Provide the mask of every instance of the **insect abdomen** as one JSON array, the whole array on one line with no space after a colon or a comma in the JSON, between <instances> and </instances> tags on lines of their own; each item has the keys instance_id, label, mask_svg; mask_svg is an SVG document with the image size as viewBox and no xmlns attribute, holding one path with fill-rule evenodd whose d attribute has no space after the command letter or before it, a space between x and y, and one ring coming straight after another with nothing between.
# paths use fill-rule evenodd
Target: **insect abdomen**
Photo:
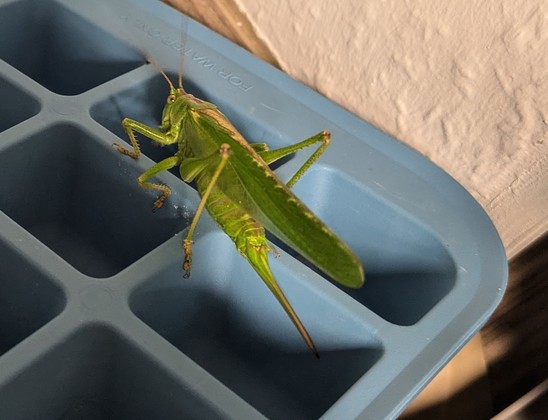
<instances>
[{"instance_id":1,"label":"insect abdomen","mask_svg":"<svg viewBox=\"0 0 548 420\"><path fill-rule=\"evenodd\" d=\"M211 216L232 240L240 253L246 256L246 249L250 241L263 244L267 247L266 242L265 230L246 210L227 195L219 187L215 186L212 191L206 204L206 208ZM204 191L209 181L209 176L199 176L196 180L200 195Z\"/></svg>"}]
</instances>

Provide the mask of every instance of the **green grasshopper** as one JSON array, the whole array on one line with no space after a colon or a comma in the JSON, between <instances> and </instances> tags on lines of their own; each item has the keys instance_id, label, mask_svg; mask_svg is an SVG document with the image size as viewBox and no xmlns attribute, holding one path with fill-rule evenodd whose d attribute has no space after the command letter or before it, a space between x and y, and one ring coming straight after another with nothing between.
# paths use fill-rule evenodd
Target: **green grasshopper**
<instances>
[{"instance_id":1,"label":"green grasshopper","mask_svg":"<svg viewBox=\"0 0 548 420\"><path fill-rule=\"evenodd\" d=\"M263 143L249 144L214 104L199 99L184 90L182 83L182 71L179 75L179 85L176 89L167 75L158 67L169 86L169 93L162 115L161 125L156 129L129 118L123 120L122 125L130 140L133 151L113 143L118 151L135 159L141 154L135 132L141 134L161 145L177 144L178 150L174 155L159 162L138 177L138 184L144 188L155 190L161 193L153 205L153 212L161 207L172 192L167 185L147 181L153 176L179 165L181 178L186 182L195 181L201 199L183 244L185 255L183 266L185 279L189 277L192 263L192 238L200 216L204 208L232 240L240 254L246 258L282 306L315 356L320 357L315 344L278 284L270 269L267 252L272 250L266 240L265 229L294 249L335 280L348 287L357 288L364 283L364 272L359 259L344 242L335 235L325 224L294 195L290 189L326 149L330 141L330 132L324 131L296 144L273 150ZM317 143L322 143L286 185L278 178L268 165L290 154Z\"/></svg>"}]
</instances>

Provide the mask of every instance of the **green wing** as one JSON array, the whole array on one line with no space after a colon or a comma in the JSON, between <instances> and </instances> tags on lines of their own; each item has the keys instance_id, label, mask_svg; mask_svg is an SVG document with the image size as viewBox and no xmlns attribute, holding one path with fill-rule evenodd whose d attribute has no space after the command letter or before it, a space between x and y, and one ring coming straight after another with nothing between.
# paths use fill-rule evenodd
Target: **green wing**
<instances>
[{"instance_id":1,"label":"green wing","mask_svg":"<svg viewBox=\"0 0 548 420\"><path fill-rule=\"evenodd\" d=\"M298 252L331 277L343 285L354 288L360 287L364 281L364 272L360 261L353 251L324 224L308 207L304 205L264 162L256 152L217 109L209 109L194 113L195 117L188 120L185 132L197 141L220 147L224 142L230 146L231 153L228 165L236 175L240 185L224 186L227 195L237 198L249 213L270 232ZM241 188L245 190L245 199L241 200ZM240 190L231 192L231 188Z\"/></svg>"}]
</instances>

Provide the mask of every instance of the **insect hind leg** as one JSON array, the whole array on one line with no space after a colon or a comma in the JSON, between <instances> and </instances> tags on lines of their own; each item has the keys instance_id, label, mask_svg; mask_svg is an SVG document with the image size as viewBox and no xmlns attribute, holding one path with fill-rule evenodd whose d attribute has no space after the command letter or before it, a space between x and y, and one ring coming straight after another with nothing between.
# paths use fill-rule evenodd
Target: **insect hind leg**
<instances>
[{"instance_id":1,"label":"insect hind leg","mask_svg":"<svg viewBox=\"0 0 548 420\"><path fill-rule=\"evenodd\" d=\"M185 254L185 258L183 264L183 269L185 272L183 276L185 278L189 278L192 264L192 240L195 229L209 197L218 180L220 175L227 163L230 155L230 147L226 144L222 144L219 150L220 157L220 161L217 166L206 189L202 195L201 199L186 236L183 242L183 246ZM205 161L209 161L212 156L207 157L199 160ZM196 165L192 165L195 173L197 170ZM195 161L196 164L201 162ZM196 173L193 174L195 177Z\"/></svg>"},{"instance_id":2,"label":"insect hind leg","mask_svg":"<svg viewBox=\"0 0 548 420\"><path fill-rule=\"evenodd\" d=\"M291 188L304 174L320 156L324 153L330 142L331 133L327 130L325 130L309 138L295 144L277 149L260 151L259 154L264 161L269 165L284 157L317 143L322 143L318 148L297 171L287 183L287 187Z\"/></svg>"}]
</instances>

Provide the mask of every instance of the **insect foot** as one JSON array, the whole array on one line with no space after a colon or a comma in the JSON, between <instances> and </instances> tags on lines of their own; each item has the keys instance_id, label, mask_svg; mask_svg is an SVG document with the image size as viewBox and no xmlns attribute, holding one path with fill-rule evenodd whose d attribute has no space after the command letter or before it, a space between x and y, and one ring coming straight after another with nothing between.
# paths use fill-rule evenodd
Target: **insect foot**
<instances>
[{"instance_id":1,"label":"insect foot","mask_svg":"<svg viewBox=\"0 0 548 420\"><path fill-rule=\"evenodd\" d=\"M163 206L164 202L168 199L171 194L171 189L167 185L159 183L151 183L146 181L151 175L146 172L137 178L138 184L142 187L147 189L151 189L159 191L162 193L157 200L155 200L152 207L152 211L154 212Z\"/></svg>"},{"instance_id":2,"label":"insect foot","mask_svg":"<svg viewBox=\"0 0 548 420\"><path fill-rule=\"evenodd\" d=\"M152 211L154 212L162 207L167 198L168 197L164 194L158 198L153 204L153 206Z\"/></svg>"},{"instance_id":3,"label":"insect foot","mask_svg":"<svg viewBox=\"0 0 548 420\"><path fill-rule=\"evenodd\" d=\"M140 153L141 152L131 151L130 151L116 143L112 143L112 146L116 148L118 152L131 157L134 159L136 159L139 157Z\"/></svg>"},{"instance_id":4,"label":"insect foot","mask_svg":"<svg viewBox=\"0 0 548 420\"><path fill-rule=\"evenodd\" d=\"M188 239L185 239L183 243L183 247L185 254L185 258L182 266L185 273L184 272L183 278L187 279L189 278L191 273L192 259L192 241Z\"/></svg>"}]
</instances>

